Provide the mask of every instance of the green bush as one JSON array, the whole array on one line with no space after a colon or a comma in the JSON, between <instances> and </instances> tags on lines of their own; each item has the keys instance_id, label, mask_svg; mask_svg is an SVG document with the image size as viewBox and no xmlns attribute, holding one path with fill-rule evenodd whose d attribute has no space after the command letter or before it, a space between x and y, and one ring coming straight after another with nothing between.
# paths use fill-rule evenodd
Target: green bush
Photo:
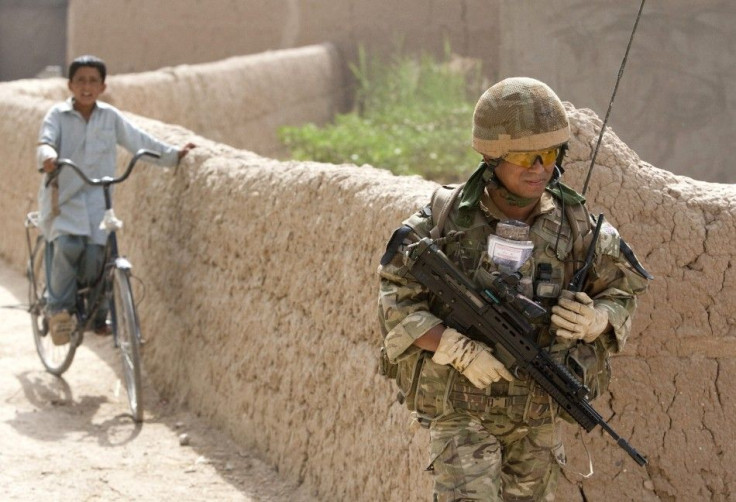
<instances>
[{"instance_id":1,"label":"green bush","mask_svg":"<svg viewBox=\"0 0 736 502\"><path fill-rule=\"evenodd\" d=\"M475 169L481 157L470 147L473 110L477 95L470 96L468 90L471 86L477 92L480 74L469 75L451 69L449 55L443 63L425 55L417 58L396 54L388 64L375 58L369 59L361 47L357 64L351 66L357 85L354 110L350 113L337 115L331 124L321 128L311 124L298 127L283 127L279 129L279 137L294 159L336 163L368 164L403 175L415 174L440 182L462 181Z\"/></svg>"}]
</instances>

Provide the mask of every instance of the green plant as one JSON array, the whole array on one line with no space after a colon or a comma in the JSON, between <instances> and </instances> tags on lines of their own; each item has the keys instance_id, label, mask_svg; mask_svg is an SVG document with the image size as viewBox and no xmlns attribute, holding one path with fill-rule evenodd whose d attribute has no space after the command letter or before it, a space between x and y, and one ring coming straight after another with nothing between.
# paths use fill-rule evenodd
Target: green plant
<instances>
[{"instance_id":1,"label":"green plant","mask_svg":"<svg viewBox=\"0 0 736 502\"><path fill-rule=\"evenodd\" d=\"M404 175L417 174L426 178L442 182L458 181L465 178L476 167L481 157L470 148L472 116L476 96L470 97L468 91L468 74L451 69L449 49L444 62L438 62L429 56L410 57L400 54L395 55L387 62L368 57L362 47L358 51L357 62L350 67L356 81L355 105L351 113L337 115L332 123L322 128L312 124L295 127L283 127L279 129L279 137L294 159L336 163L368 164ZM470 74L471 84L481 76Z\"/></svg>"}]
</instances>

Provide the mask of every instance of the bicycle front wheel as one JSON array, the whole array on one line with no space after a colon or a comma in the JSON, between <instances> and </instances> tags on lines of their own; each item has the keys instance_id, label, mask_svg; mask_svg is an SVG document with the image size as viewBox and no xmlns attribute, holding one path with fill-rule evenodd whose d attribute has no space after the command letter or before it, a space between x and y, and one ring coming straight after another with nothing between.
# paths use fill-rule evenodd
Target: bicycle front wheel
<instances>
[{"instance_id":1,"label":"bicycle front wheel","mask_svg":"<svg viewBox=\"0 0 736 502\"><path fill-rule=\"evenodd\" d=\"M45 261L45 254L46 242L43 236L38 236L35 246L31 253L27 268L27 276L29 283L29 306L35 346L42 363L47 371L57 376L61 375L71 366L80 337L74 333L69 342L62 345L55 345L50 337L48 320L44 314L46 284Z\"/></svg>"},{"instance_id":2,"label":"bicycle front wheel","mask_svg":"<svg viewBox=\"0 0 736 502\"><path fill-rule=\"evenodd\" d=\"M115 268L113 276L113 296L114 300L113 323L117 342L121 352L122 360L122 367L132 416L136 422L141 422L143 418L141 371L140 348L140 330L131 287L128 269L119 269Z\"/></svg>"}]
</instances>

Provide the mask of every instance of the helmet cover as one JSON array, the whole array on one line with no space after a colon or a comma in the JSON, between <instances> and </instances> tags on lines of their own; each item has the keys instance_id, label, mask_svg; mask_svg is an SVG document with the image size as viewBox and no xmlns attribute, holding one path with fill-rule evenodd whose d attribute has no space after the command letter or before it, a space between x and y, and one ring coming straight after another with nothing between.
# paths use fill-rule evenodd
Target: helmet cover
<instances>
[{"instance_id":1,"label":"helmet cover","mask_svg":"<svg viewBox=\"0 0 736 502\"><path fill-rule=\"evenodd\" d=\"M528 77L515 77L505 79L491 86L480 98L475 106L472 147L478 152L492 159L501 158L511 151L523 152L544 150L560 146L568 142L570 135L569 123L566 111L561 101L551 88L542 82Z\"/></svg>"}]
</instances>

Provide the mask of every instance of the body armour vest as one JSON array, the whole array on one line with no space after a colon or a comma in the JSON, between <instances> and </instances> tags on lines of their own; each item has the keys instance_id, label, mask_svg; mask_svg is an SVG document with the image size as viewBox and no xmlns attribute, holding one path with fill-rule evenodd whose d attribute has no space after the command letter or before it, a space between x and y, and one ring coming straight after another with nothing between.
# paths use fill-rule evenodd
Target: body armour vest
<instances>
[{"instance_id":1,"label":"body armour vest","mask_svg":"<svg viewBox=\"0 0 736 502\"><path fill-rule=\"evenodd\" d=\"M551 398L530 379L519 376L511 382L502 380L484 389L478 389L451 366L433 363L429 352L412 347L398 363L395 377L400 390L399 397L416 415L420 422L425 424L456 411L464 410L487 414L502 414L515 421L532 425L549 421L558 410ZM549 310L582 262L592 236L590 215L582 204L566 205L549 193L545 193L538 205L538 212L529 228L528 240L534 244L531 254L517 271L520 275L520 292ZM431 205L404 222L419 236L450 236L442 247L445 253L479 289L488 288L500 270L488 252L489 238L494 235L501 216L491 208L488 198L483 199L473 214L469 226L459 226L456 193L450 187L441 187L433 196ZM538 344L549 349L554 359L574 371L589 388L592 399L606 390L610 376L608 361L609 338L602 335L593 344L557 340L549 331L549 314L538 326ZM595 248L600 251L618 250L617 232L612 228ZM444 318L444 304L432 297L429 309L440 319ZM436 228L440 214L441 228ZM592 297L595 291L587 291Z\"/></svg>"}]
</instances>

